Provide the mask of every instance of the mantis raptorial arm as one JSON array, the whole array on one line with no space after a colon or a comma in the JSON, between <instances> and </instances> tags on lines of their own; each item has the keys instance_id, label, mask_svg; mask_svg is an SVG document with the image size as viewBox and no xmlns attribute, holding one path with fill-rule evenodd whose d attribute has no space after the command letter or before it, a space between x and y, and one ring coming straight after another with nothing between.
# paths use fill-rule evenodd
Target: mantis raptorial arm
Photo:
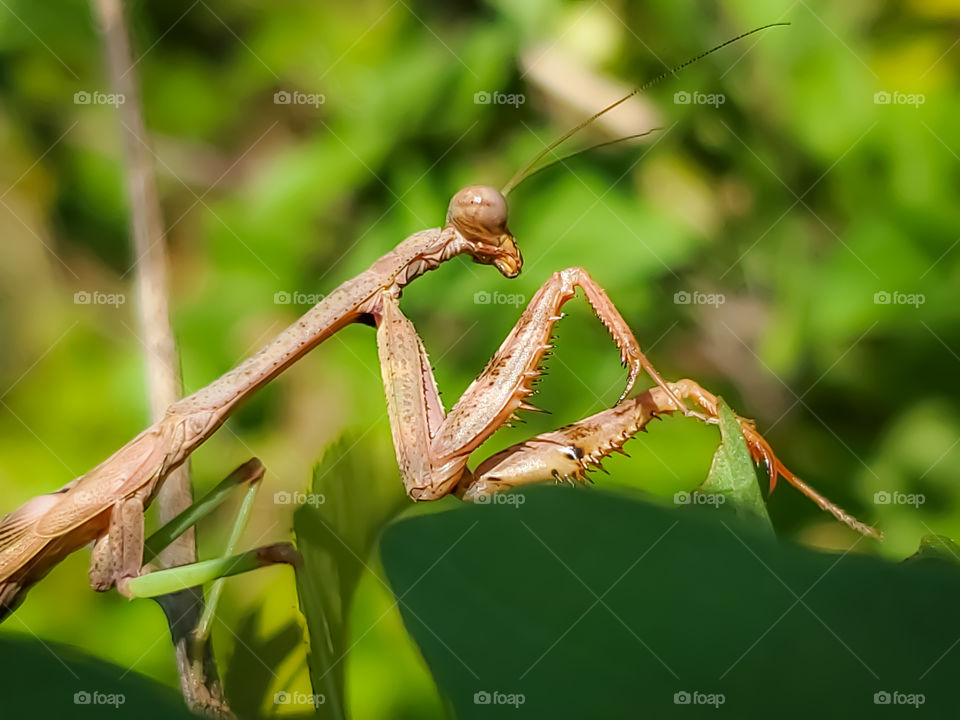
<instances>
[{"instance_id":1,"label":"mantis raptorial arm","mask_svg":"<svg viewBox=\"0 0 960 720\"><path fill-rule=\"evenodd\" d=\"M712 419L718 417L717 398L691 379L668 383L672 394L668 395L661 387L654 387L609 409L554 431L542 434L507 448L483 461L470 476L466 477L456 491L463 500L475 501L496 492L543 481L572 482L584 481L588 472L599 468L602 459L622 450L624 444L647 426L652 419L675 412L674 396L692 400ZM778 476L783 477L821 507L858 532L880 538L881 534L875 529L861 522L817 492L784 467L773 453L768 443L756 430L752 421L740 417L740 426L754 461L766 464L772 487Z\"/></svg>"},{"instance_id":2,"label":"mantis raptorial arm","mask_svg":"<svg viewBox=\"0 0 960 720\"><path fill-rule=\"evenodd\" d=\"M448 415L444 414L426 352L411 322L401 312L396 298L385 296L378 322L377 340L397 458L408 493L415 500L432 500L449 493L462 478L469 455L519 410L537 410L525 401L533 392L533 383L540 373L538 366L550 346L551 333L564 304L574 296L578 286L618 346L622 362L629 370L623 397L630 392L641 369L646 370L669 397L673 392L645 357L630 329L602 289L583 268L573 267L554 274L535 294L522 316L478 378L467 389ZM700 417L674 396L672 409Z\"/></svg>"},{"instance_id":3,"label":"mantis raptorial arm","mask_svg":"<svg viewBox=\"0 0 960 720\"><path fill-rule=\"evenodd\" d=\"M395 298L385 298L378 324L378 347L396 453L403 480L411 497L418 500L435 499L453 491L467 501L518 485L553 480L578 480L642 429L655 416L679 411L713 424L718 416L717 398L689 379L667 384L644 357L632 333L603 290L580 268L571 268L554 274L539 290L485 369L463 394L449 414L444 414L426 351L411 322L403 315ZM622 361L630 368L625 395L629 392L641 367L649 373L658 386L592 417L511 447L482 462L472 474L466 466L470 454L520 410L537 410L526 401L532 393L542 357L550 347L550 336L563 304L574 296L576 286L584 289L587 299L620 348ZM766 464L772 487L781 476L843 522L862 533L879 536L876 530L862 523L819 494L786 469L750 420L741 419L741 428L755 461ZM702 412L692 412L683 401L691 399Z\"/></svg>"}]
</instances>

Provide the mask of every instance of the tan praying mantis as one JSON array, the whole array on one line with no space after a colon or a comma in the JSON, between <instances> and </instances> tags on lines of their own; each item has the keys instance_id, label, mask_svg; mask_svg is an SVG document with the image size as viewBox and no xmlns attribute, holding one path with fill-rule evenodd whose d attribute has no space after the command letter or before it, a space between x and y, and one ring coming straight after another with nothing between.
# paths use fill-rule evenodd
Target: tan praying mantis
<instances>
[{"instance_id":1,"label":"tan praying mantis","mask_svg":"<svg viewBox=\"0 0 960 720\"><path fill-rule=\"evenodd\" d=\"M398 304L402 292L413 280L459 254L495 268L508 279L521 273L522 256L507 226L506 196L553 149L589 123L662 78L768 25L740 35L670 70L574 127L513 177L502 192L488 186L467 186L452 197L444 226L414 233L358 276L342 284L253 356L209 385L169 407L165 415L98 466L54 493L35 497L0 521L0 620L16 609L29 588L67 555L93 541L90 581L97 591L115 587L127 597L155 596L275 562L296 563L296 553L284 543L229 557L151 573L142 564L217 505L231 488L246 481L250 487L227 548L229 556L245 521L263 469L255 458L239 468L212 492L144 541L144 512L165 477L223 424L238 404L343 327L356 321L374 326L396 456L406 492L415 501L427 501L453 494L470 501L528 483L579 480L659 415L677 412L715 424L718 415L717 398L689 379L667 383L646 358L632 332L607 295L583 268L573 267L553 274L540 288L489 363L448 413L444 410L423 343ZM579 289L610 333L628 370L625 388L614 408L505 449L482 462L473 472L466 466L471 453L520 410L536 410L527 402L562 307ZM772 487L781 476L822 507L861 533L878 534L823 497L785 468L749 420L741 419L742 430L755 461L765 463ZM626 399L643 369L656 385L631 399ZM199 632L206 632L212 604Z\"/></svg>"}]
</instances>

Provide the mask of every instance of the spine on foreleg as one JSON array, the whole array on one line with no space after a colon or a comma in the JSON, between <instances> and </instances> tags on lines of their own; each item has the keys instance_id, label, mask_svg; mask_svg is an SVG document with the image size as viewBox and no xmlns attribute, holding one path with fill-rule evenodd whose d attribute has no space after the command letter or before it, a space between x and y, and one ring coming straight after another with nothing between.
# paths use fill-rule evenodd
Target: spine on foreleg
<instances>
[{"instance_id":1,"label":"spine on foreleg","mask_svg":"<svg viewBox=\"0 0 960 720\"><path fill-rule=\"evenodd\" d=\"M616 451L622 452L622 446L660 412L672 412L675 406L662 389L654 388L610 409L555 431L543 434L493 455L478 466L468 484L460 486L463 499L473 501L497 491L525 484L554 480L558 482L572 482L585 480L589 471L602 468L599 461Z\"/></svg>"}]
</instances>

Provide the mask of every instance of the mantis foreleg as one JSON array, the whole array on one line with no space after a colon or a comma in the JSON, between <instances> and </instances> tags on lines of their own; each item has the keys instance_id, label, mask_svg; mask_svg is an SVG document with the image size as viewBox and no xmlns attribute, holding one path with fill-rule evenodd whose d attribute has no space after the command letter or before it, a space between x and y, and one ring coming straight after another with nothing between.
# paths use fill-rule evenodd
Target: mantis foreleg
<instances>
[{"instance_id":1,"label":"mantis foreleg","mask_svg":"<svg viewBox=\"0 0 960 720\"><path fill-rule=\"evenodd\" d=\"M554 431L542 434L507 448L483 461L470 477L466 477L456 492L465 500L474 501L496 492L528 484L546 481L583 481L588 471L599 468L602 459L617 451L653 419L675 411L673 397L693 400L711 419L718 416L717 398L692 380L685 379L669 384L672 392L669 396L661 387L655 387L609 409ZM817 492L784 467L776 457L767 442L756 430L751 420L740 418L740 425L749 449L755 460L766 465L772 486L778 476L783 477L825 510L857 531L880 538L878 531L861 522Z\"/></svg>"},{"instance_id":2,"label":"mantis foreleg","mask_svg":"<svg viewBox=\"0 0 960 720\"><path fill-rule=\"evenodd\" d=\"M646 426L653 417L677 411L714 424L718 415L717 398L692 380L666 383L643 355L633 334L602 289L579 267L556 273L541 287L486 368L466 390L449 414L445 416L426 352L411 322L401 313L396 297L384 295L377 336L382 370L396 453L407 492L416 500L435 499L455 490L464 500L475 500L500 490L528 483L579 479ZM625 397L641 368L648 372L658 385L607 410L578 422L511 447L482 462L472 474L466 466L469 455L520 409L537 409L527 403L543 355L550 347L550 336L563 304L574 296L576 286L584 289L587 299L613 337L629 370ZM831 514L860 532L876 536L878 532L860 522L808 486L783 466L750 420L741 419L741 428L755 461L766 464L772 487L778 477L783 477ZM686 400L692 401L700 411L689 410Z\"/></svg>"},{"instance_id":3,"label":"mantis foreleg","mask_svg":"<svg viewBox=\"0 0 960 720\"><path fill-rule=\"evenodd\" d=\"M621 353L621 361L629 368L624 397L632 388L641 369L648 372L669 400L671 409L702 417L687 408L644 356L635 337L602 288L582 268L574 267L554 274L537 292L486 368L468 388L448 414L444 414L427 355L412 323L401 313L396 297L384 295L378 324L377 339L396 453L408 495L417 500L433 500L450 492L465 474L468 456L519 410L535 409L525 401L533 392L532 384L539 374L539 365L550 344L551 333L565 303L575 296L576 288L583 289L588 302L609 331Z\"/></svg>"}]
</instances>

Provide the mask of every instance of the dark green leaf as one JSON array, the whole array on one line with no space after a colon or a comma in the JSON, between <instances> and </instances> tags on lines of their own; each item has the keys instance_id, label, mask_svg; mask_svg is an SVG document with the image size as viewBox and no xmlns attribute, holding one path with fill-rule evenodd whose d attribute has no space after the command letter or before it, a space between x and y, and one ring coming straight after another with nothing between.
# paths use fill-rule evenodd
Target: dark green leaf
<instances>
[{"instance_id":1,"label":"dark green leaf","mask_svg":"<svg viewBox=\"0 0 960 720\"><path fill-rule=\"evenodd\" d=\"M23 637L6 635L0 638L0 658L3 670L0 674L0 715L5 718L91 718L126 717L167 719L192 718L176 691L127 668L111 664L65 645Z\"/></svg>"},{"instance_id":2,"label":"dark green leaf","mask_svg":"<svg viewBox=\"0 0 960 720\"><path fill-rule=\"evenodd\" d=\"M477 506L398 521L383 535L383 562L408 626L459 718L520 717L513 705L475 704L489 698L523 700L522 716L551 718L696 717L811 718L830 708L830 717L884 717L887 709L874 703L890 699L912 717L951 717L955 712L960 653L952 650L960 633L960 618L954 610L960 593L960 572L945 563L895 564L853 552L837 556L775 541L750 522L698 508L678 510L582 490L535 488L525 494L525 504ZM676 700L718 701L720 706L678 707ZM924 696L919 710L902 705L919 693Z\"/></svg>"}]
</instances>

